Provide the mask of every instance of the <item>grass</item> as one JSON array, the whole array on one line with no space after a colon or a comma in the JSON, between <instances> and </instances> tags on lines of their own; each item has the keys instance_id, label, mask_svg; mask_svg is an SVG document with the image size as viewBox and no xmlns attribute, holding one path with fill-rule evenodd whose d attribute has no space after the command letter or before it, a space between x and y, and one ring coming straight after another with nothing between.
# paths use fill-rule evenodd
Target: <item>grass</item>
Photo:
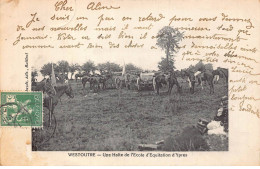
<instances>
[{"instance_id":1,"label":"grass","mask_svg":"<svg viewBox=\"0 0 260 169\"><path fill-rule=\"evenodd\" d=\"M209 94L209 86L202 90L197 86L194 94L190 94L187 83L182 83L183 89L182 94L178 94L175 86L170 96L166 93L167 87L163 88L161 94L157 95L152 91L141 91L121 89L120 100L118 98L118 91L115 89L103 90L96 94L92 93L88 88L83 90L80 81L71 83L75 97L70 100L66 95L62 96L61 101L55 109L55 116L57 120L57 129L53 138L47 142L36 147L38 151L125 151L138 151L138 144L146 144L154 143L159 140L164 140L170 143L176 142L172 138L180 137L179 140L183 139L188 140L186 137L193 137L191 133L186 132L187 127L195 125L200 118L212 120L216 112L222 96L227 95L227 88L224 84L224 78L220 83L215 85L215 94ZM194 139L199 141L185 143L186 149L181 145L176 146L176 143L170 145L168 151L175 150L209 150L215 151L220 150L228 150L228 142L220 139L218 144L217 136L200 137L195 134ZM198 147L196 142L202 142L203 145Z\"/></svg>"}]
</instances>

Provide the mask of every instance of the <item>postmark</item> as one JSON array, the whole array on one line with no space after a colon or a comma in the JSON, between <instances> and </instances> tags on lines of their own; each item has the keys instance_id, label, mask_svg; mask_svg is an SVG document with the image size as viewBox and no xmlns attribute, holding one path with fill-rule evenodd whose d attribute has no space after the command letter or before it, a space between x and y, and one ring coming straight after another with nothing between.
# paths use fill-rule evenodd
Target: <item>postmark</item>
<instances>
[{"instance_id":1,"label":"postmark","mask_svg":"<svg viewBox=\"0 0 260 169\"><path fill-rule=\"evenodd\" d=\"M42 127L43 121L43 105L42 92L1 92L1 126L8 126L33 127Z\"/></svg>"}]
</instances>

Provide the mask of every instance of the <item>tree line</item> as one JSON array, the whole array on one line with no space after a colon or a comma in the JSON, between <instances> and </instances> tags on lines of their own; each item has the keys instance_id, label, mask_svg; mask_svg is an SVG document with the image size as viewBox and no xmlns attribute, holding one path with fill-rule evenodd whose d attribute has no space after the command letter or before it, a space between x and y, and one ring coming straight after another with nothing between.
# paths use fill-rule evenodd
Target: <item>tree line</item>
<instances>
[{"instance_id":1,"label":"tree line","mask_svg":"<svg viewBox=\"0 0 260 169\"><path fill-rule=\"evenodd\" d=\"M182 33L180 32L176 29L169 26L166 26L159 30L156 37L157 41L156 45L160 48L165 51L166 57L162 57L160 62L158 64L158 69L163 72L165 72L176 69L175 68L174 63L175 62L174 58L176 53L177 53L180 48L179 46L179 42L183 39L183 31ZM54 71L59 74L66 75L68 76L68 73L72 73L70 79L72 79L72 77L75 73L76 72L88 74L92 73L94 75L96 71L99 71L101 75L107 72L118 72L122 71L123 67L118 64L109 62L99 64L95 65L93 61L88 61L82 65L76 64L78 63L73 64L69 64L67 61L63 60L60 61L56 63L53 63ZM52 67L52 63L47 63L41 67L40 72L44 77L49 76L51 75ZM129 72L134 71L139 72L144 71L139 67L131 63L125 65L126 72ZM32 74L32 79L33 79L38 76L38 74L37 70L33 69L32 68L31 76Z\"/></svg>"},{"instance_id":2,"label":"tree line","mask_svg":"<svg viewBox=\"0 0 260 169\"><path fill-rule=\"evenodd\" d=\"M50 63L45 64L41 67L39 71L42 75L44 77L50 77L52 70L52 64L55 72L55 74L60 74L68 76L69 72L70 74L70 79L72 79L73 75L77 72L81 74L93 74L97 73L97 71L101 74L116 72L122 72L123 68L123 67L118 64L110 62L102 63L95 65L96 64L92 61L88 61L81 65L77 63L75 63L69 64L68 61L62 60L55 63ZM143 71L143 69L131 63L125 64L125 68L126 72L130 72L134 71L135 72L139 72ZM31 73L32 79L38 76L38 71L35 69L33 67Z\"/></svg>"}]
</instances>

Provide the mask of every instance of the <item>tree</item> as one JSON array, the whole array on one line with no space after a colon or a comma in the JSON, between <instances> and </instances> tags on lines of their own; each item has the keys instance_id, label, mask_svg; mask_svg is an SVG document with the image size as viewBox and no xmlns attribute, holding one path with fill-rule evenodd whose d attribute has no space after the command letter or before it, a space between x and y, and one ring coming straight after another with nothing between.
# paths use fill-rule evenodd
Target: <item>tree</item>
<instances>
[{"instance_id":1,"label":"tree","mask_svg":"<svg viewBox=\"0 0 260 169\"><path fill-rule=\"evenodd\" d=\"M104 63L100 63L102 64L98 64L97 67L97 68L102 75L107 69L106 68L106 64Z\"/></svg>"},{"instance_id":2,"label":"tree","mask_svg":"<svg viewBox=\"0 0 260 169\"><path fill-rule=\"evenodd\" d=\"M142 70L142 69L138 67L131 63L127 64L126 64L125 68L127 73L128 72L132 72L131 71L137 72L141 72Z\"/></svg>"},{"instance_id":3,"label":"tree","mask_svg":"<svg viewBox=\"0 0 260 169\"><path fill-rule=\"evenodd\" d=\"M122 71L122 68L120 67L121 66L115 63L105 62L107 63L104 63L98 64L97 68L100 72L102 74L105 72L117 72Z\"/></svg>"},{"instance_id":4,"label":"tree","mask_svg":"<svg viewBox=\"0 0 260 169\"><path fill-rule=\"evenodd\" d=\"M58 64L57 68L60 74L61 72L62 74L63 75L68 74L69 70L69 63L67 61L61 60L63 61L59 61Z\"/></svg>"},{"instance_id":5,"label":"tree","mask_svg":"<svg viewBox=\"0 0 260 169\"><path fill-rule=\"evenodd\" d=\"M94 63L95 62L93 62L89 60L90 61L88 61L82 65L82 70L86 72L88 75L92 70L93 75L96 69L97 69Z\"/></svg>"},{"instance_id":6,"label":"tree","mask_svg":"<svg viewBox=\"0 0 260 169\"><path fill-rule=\"evenodd\" d=\"M33 67L32 66L31 73L31 81L33 82L37 81L35 80L38 75L38 74L37 70Z\"/></svg>"},{"instance_id":7,"label":"tree","mask_svg":"<svg viewBox=\"0 0 260 169\"><path fill-rule=\"evenodd\" d=\"M80 70L80 65L78 64L70 64L69 66L69 70L71 74L71 80L72 78L72 77L77 70Z\"/></svg>"},{"instance_id":8,"label":"tree","mask_svg":"<svg viewBox=\"0 0 260 169\"><path fill-rule=\"evenodd\" d=\"M45 64L42 66L40 71L41 73L44 77L44 79L47 75L48 76L50 77L52 70L52 63L49 63ZM55 63L53 65L55 73L56 72L58 72L57 65Z\"/></svg>"},{"instance_id":9,"label":"tree","mask_svg":"<svg viewBox=\"0 0 260 169\"><path fill-rule=\"evenodd\" d=\"M167 63L167 58L164 58L162 57L160 62L158 63L158 67L160 71L167 72L168 70L172 70L175 69L174 62L173 58L169 58L168 62Z\"/></svg>"},{"instance_id":10,"label":"tree","mask_svg":"<svg viewBox=\"0 0 260 169\"><path fill-rule=\"evenodd\" d=\"M183 38L183 33L179 32L178 30L173 28L169 26L165 26L160 30L159 31L157 35L157 41L156 45L157 45L163 50L165 50L166 56L166 70L170 70L169 59L175 52L176 54L179 48L179 40L180 42Z\"/></svg>"}]
</instances>

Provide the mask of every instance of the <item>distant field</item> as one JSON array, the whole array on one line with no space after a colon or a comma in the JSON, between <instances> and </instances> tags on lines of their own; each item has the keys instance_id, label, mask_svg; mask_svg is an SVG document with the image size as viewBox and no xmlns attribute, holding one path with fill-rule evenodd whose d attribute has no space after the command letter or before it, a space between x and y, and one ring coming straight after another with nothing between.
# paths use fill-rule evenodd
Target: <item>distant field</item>
<instances>
[{"instance_id":1,"label":"distant field","mask_svg":"<svg viewBox=\"0 0 260 169\"><path fill-rule=\"evenodd\" d=\"M209 86L202 90L197 85L194 94L189 94L188 83L180 83L183 87L183 94L178 94L175 86L170 96L166 94L167 88L163 87L161 95L157 95L152 91L141 91L122 89L119 98L119 91L116 89L102 90L96 94L92 93L88 88L83 91L80 79L78 82L72 81L71 83L75 97L71 100L65 95L62 96L61 101L55 109L55 116L57 120L57 129L53 138L38 147L37 150L44 151L75 151L79 150L90 151L137 151L138 144L147 143L154 143L160 140L164 140L170 136L174 136L181 132L187 126L194 125L198 122L199 118L203 118L209 120L213 119L220 103L220 98L227 94L228 89L225 84L224 79L220 79L220 83L215 85L215 94L209 94ZM209 137L205 137L209 142L213 151L227 150L228 142L227 138L219 138L215 136Z\"/></svg>"}]
</instances>

